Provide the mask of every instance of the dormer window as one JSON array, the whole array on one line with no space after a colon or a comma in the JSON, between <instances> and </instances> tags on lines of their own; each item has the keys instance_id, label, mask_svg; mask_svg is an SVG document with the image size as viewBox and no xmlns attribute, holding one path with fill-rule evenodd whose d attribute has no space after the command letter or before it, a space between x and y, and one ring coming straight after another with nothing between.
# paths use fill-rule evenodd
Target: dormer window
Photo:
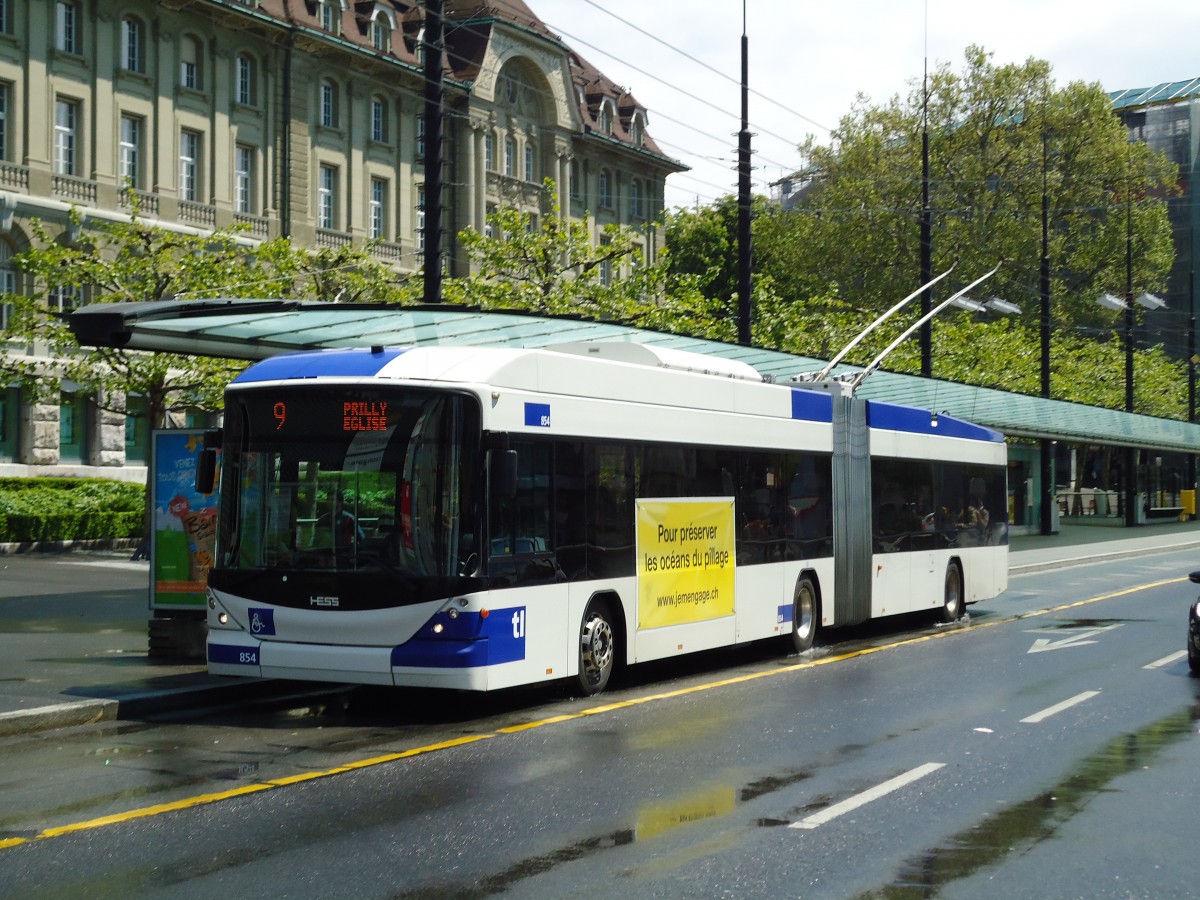
<instances>
[{"instance_id":1,"label":"dormer window","mask_svg":"<svg viewBox=\"0 0 1200 900\"><path fill-rule=\"evenodd\" d=\"M643 147L645 139L645 119L641 112L637 112L632 118L630 125L630 132L631 142L634 146L639 148Z\"/></svg>"},{"instance_id":2,"label":"dormer window","mask_svg":"<svg viewBox=\"0 0 1200 900\"><path fill-rule=\"evenodd\" d=\"M318 24L321 29L332 34L337 34L341 10L341 0L319 0L317 12Z\"/></svg>"},{"instance_id":3,"label":"dormer window","mask_svg":"<svg viewBox=\"0 0 1200 900\"><path fill-rule=\"evenodd\" d=\"M375 50L385 53L389 52L391 48L391 29L388 23L384 17L377 14L371 23L370 32L372 45Z\"/></svg>"},{"instance_id":4,"label":"dormer window","mask_svg":"<svg viewBox=\"0 0 1200 900\"><path fill-rule=\"evenodd\" d=\"M606 100L602 101L598 113L598 122L599 130L606 135L611 135L613 131L614 110L610 100Z\"/></svg>"}]
</instances>

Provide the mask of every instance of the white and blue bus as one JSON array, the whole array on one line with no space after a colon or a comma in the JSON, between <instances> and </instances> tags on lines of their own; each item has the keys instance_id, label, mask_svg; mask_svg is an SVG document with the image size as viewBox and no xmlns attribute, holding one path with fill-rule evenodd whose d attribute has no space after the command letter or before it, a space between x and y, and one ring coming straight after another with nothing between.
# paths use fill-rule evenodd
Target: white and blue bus
<instances>
[{"instance_id":1,"label":"white and blue bus","mask_svg":"<svg viewBox=\"0 0 1200 900\"><path fill-rule=\"evenodd\" d=\"M222 450L216 561L208 576L208 666L214 674L490 691L555 679L574 679L585 694L603 691L615 667L769 638L782 638L793 651L808 651L818 630L924 609L948 622L1007 587L1006 443L998 432L927 411L864 400L819 386L773 383L742 363L633 343L613 342L526 349L448 346L314 351L278 356L249 367L227 390L223 430L210 437Z\"/></svg>"}]
</instances>

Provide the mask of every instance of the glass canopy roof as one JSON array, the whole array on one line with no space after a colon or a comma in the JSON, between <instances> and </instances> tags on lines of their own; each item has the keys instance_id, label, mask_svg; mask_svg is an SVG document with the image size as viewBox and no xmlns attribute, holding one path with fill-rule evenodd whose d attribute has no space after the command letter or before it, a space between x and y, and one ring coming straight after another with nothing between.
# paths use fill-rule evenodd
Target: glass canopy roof
<instances>
[{"instance_id":1,"label":"glass canopy roof","mask_svg":"<svg viewBox=\"0 0 1200 900\"><path fill-rule=\"evenodd\" d=\"M70 326L83 346L116 346L143 350L257 360L284 352L335 347L394 346L441 344L534 347L577 341L632 341L743 361L779 381L823 368L824 361L772 351L576 318L540 316L517 311L488 311L448 306L403 307L272 300L222 299L199 301L95 304L71 313ZM863 382L856 396L923 408L994 428L1009 436L1193 452L1200 450L1200 425L877 370ZM859 371L855 366L840 366L834 374Z\"/></svg>"}]
</instances>

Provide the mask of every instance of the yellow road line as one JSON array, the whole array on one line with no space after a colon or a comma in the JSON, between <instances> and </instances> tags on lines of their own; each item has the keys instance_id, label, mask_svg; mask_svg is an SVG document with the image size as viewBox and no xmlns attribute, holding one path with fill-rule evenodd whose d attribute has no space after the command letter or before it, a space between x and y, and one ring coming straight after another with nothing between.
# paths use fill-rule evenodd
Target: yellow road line
<instances>
[{"instance_id":1,"label":"yellow road line","mask_svg":"<svg viewBox=\"0 0 1200 900\"><path fill-rule=\"evenodd\" d=\"M0 850L38 841L215 803L437 752L494 738L502 734L512 734L639 706L826 665L953 635L967 634L982 628L1049 615L1146 590L1183 582L1185 578L1173 578L1111 592L1083 600L959 628L898 640L894 642L672 690L619 701L498 729L494 732L462 737L352 762L326 770L306 772L255 783L217 793L211 793L42 830L32 838L18 837L0 840Z\"/></svg>"}]
</instances>

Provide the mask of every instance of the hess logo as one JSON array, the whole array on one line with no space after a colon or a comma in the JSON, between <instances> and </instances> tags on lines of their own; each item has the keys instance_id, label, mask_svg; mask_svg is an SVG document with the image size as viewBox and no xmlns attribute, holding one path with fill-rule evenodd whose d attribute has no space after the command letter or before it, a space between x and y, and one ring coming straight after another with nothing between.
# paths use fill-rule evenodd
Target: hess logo
<instances>
[{"instance_id":1,"label":"hess logo","mask_svg":"<svg viewBox=\"0 0 1200 900\"><path fill-rule=\"evenodd\" d=\"M339 597L333 596L322 596L312 595L310 598L310 606L322 608L335 608L340 606L340 601Z\"/></svg>"}]
</instances>

